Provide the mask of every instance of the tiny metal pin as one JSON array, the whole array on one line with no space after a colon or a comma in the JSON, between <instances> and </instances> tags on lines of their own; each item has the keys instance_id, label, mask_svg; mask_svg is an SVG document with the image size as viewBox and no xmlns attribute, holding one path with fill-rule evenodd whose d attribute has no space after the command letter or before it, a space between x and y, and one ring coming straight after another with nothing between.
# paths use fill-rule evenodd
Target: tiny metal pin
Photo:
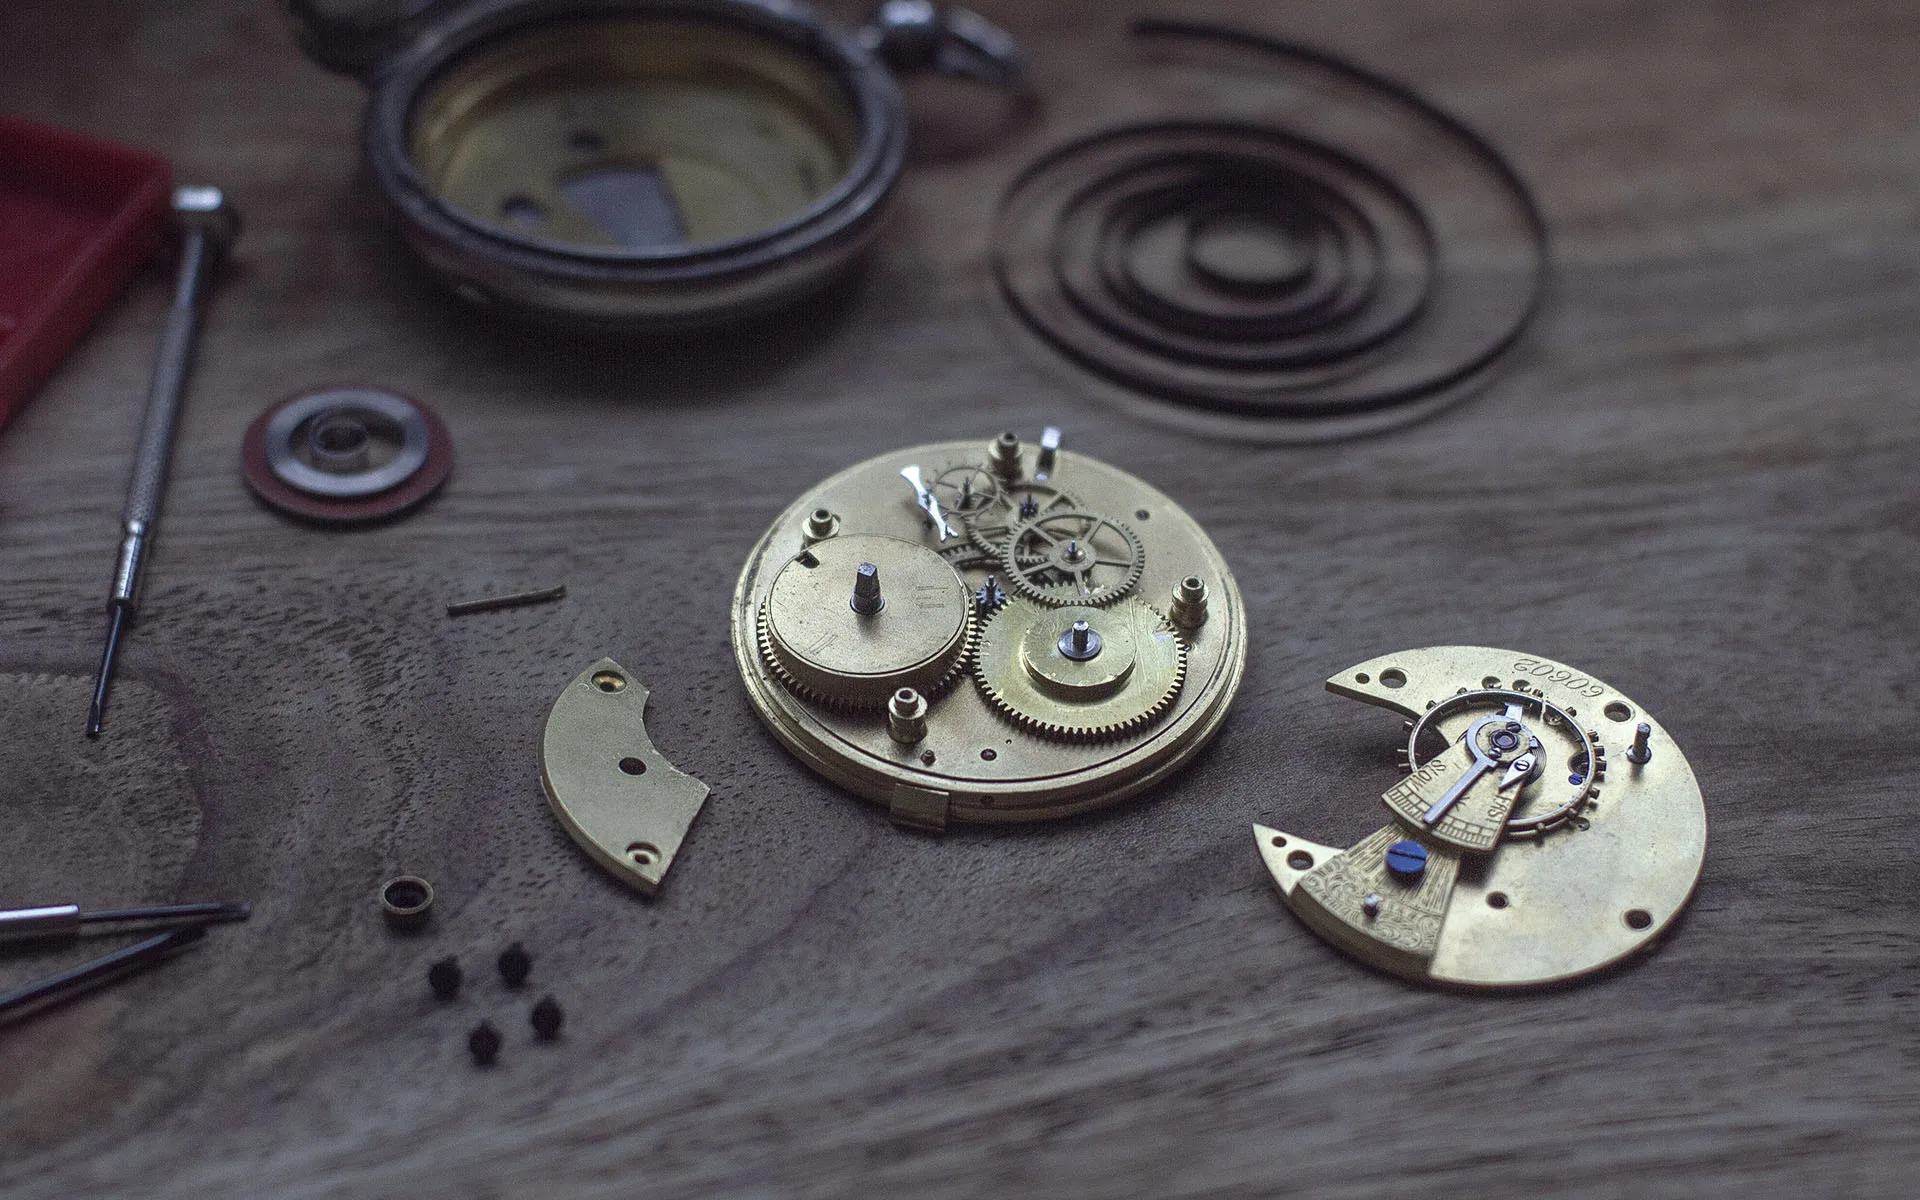
<instances>
[{"instance_id":1,"label":"tiny metal pin","mask_svg":"<svg viewBox=\"0 0 1920 1200\"><path fill-rule=\"evenodd\" d=\"M1650 739L1652 730L1650 724L1642 722L1637 725L1635 739L1627 754L1628 761L1636 765L1643 765L1650 761L1651 755Z\"/></svg>"},{"instance_id":2,"label":"tiny metal pin","mask_svg":"<svg viewBox=\"0 0 1920 1200\"><path fill-rule=\"evenodd\" d=\"M251 914L250 901L222 901L81 912L79 919L83 922L156 921L189 920L220 922L246 920Z\"/></svg>"},{"instance_id":3,"label":"tiny metal pin","mask_svg":"<svg viewBox=\"0 0 1920 1200\"><path fill-rule=\"evenodd\" d=\"M451 602L446 605L447 616L459 616L555 601L565 598L566 590L563 584L551 587Z\"/></svg>"},{"instance_id":4,"label":"tiny metal pin","mask_svg":"<svg viewBox=\"0 0 1920 1200\"><path fill-rule=\"evenodd\" d=\"M877 565L863 562L857 569L850 605L855 612L863 616L871 616L881 611L886 604L881 589Z\"/></svg>"},{"instance_id":5,"label":"tiny metal pin","mask_svg":"<svg viewBox=\"0 0 1920 1200\"><path fill-rule=\"evenodd\" d=\"M1057 648L1064 657L1076 661L1088 661L1096 657L1102 650L1102 640L1099 634L1092 629L1086 620L1078 620L1060 637Z\"/></svg>"}]
</instances>

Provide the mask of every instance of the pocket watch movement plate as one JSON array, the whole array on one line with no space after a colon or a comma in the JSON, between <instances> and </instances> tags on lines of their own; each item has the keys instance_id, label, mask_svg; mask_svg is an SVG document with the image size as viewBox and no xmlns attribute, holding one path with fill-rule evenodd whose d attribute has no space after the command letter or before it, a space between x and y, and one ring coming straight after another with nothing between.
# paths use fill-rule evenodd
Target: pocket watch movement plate
<instances>
[{"instance_id":1,"label":"pocket watch movement plate","mask_svg":"<svg viewBox=\"0 0 1920 1200\"><path fill-rule=\"evenodd\" d=\"M897 824L934 831L952 822L1021 822L1057 817L1114 803L1176 772L1217 732L1241 680L1246 656L1246 614L1230 569L1201 527L1166 495L1124 471L1059 447L1051 430L1040 446L1024 446L1015 438L923 445L874 458L842 472L799 497L756 544L735 590L732 621L737 664L754 707L768 727L800 760L839 785L886 806Z\"/></svg>"},{"instance_id":2,"label":"pocket watch movement plate","mask_svg":"<svg viewBox=\"0 0 1920 1200\"><path fill-rule=\"evenodd\" d=\"M1686 758L1660 725L1629 698L1586 672L1544 658L1484 647L1438 647L1391 654L1359 665L1326 681L1331 692L1398 712L1406 719L1401 779L1381 796L1389 819L1383 827L1344 851L1256 824L1257 847L1288 905L1317 934L1369 964L1419 981L1476 988L1511 988L1558 983L1605 968L1647 947L1673 923L1689 899L1702 869L1707 821L1701 791Z\"/></svg>"}]
</instances>

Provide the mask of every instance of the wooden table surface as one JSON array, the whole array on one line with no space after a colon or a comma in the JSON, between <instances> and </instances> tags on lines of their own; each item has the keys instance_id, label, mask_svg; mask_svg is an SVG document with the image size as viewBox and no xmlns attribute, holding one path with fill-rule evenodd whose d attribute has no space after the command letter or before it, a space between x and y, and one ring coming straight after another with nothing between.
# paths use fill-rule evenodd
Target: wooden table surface
<instances>
[{"instance_id":1,"label":"wooden table surface","mask_svg":"<svg viewBox=\"0 0 1920 1200\"><path fill-rule=\"evenodd\" d=\"M1920 436L1920 142L1912 100L1920 11L1909 3L1201 3L1192 11L1325 44L1406 79L1487 130L1536 185L1558 245L1551 306L1503 378L1469 404L1413 429L1329 448L1260 448L1201 439L1115 407L1010 333L984 269L989 203L1015 169L1068 131L1076 87L1113 60L1128 5L985 4L1030 49L1050 109L985 153L922 154L869 268L828 302L740 337L651 349L516 335L449 302L405 262L357 165L358 88L301 60L273 5L242 0L13 0L0 9L0 109L156 148L188 179L228 186L249 219L235 268L214 299L184 419L143 621L130 640L107 736L79 736L131 444L169 285L161 265L138 277L0 440L0 904L252 898L257 912L175 963L0 1033L0 1190L11 1196L547 1196L1912 1195L1920 1165L1914 811ZM1244 689L1220 739L1176 781L1114 811L1043 828L911 836L803 770L754 721L729 655L727 603L737 566L770 517L814 480L883 449L1052 422L1081 449L1163 485L1208 528L1238 573L1256 634ZM1654 954L1584 986L1507 998L1433 993L1375 974L1323 945L1284 910L1251 844L1255 820L1339 842L1378 823L1366 790L1392 778L1381 715L1323 694L1327 674L1392 648L1456 641L1515 647L1585 666L1650 707L1683 744L1705 788L1712 832L1692 910ZM536 782L535 733L562 684L607 653L651 684L654 741L714 791L661 897L643 901L588 864L549 815ZM446 492L410 520L349 534L298 528L253 502L238 474L239 435L261 407L293 391L340 380L377 382L431 402L453 426L459 464ZM379 881L405 870L440 889L431 932L393 936L372 902ZM563 580L560 605L449 621L448 598ZM560 1045L531 1044L525 1010L550 990L570 1013ZM506 993L488 964L514 938L536 957L529 993ZM462 1043L482 1016L508 1032L500 1065L476 1071ZM449 953L468 967L461 999L436 1005L424 969ZM2 985L62 959L0 959ZM1472 535L1489 520L1519 533L1498 547Z\"/></svg>"}]
</instances>

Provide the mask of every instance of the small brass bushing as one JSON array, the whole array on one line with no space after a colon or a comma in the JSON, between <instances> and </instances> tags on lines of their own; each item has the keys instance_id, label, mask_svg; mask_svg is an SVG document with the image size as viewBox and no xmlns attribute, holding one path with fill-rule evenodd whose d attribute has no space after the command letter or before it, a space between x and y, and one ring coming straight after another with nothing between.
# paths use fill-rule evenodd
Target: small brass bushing
<instances>
[{"instance_id":1,"label":"small brass bushing","mask_svg":"<svg viewBox=\"0 0 1920 1200\"><path fill-rule=\"evenodd\" d=\"M421 928L427 923L434 898L434 890L428 881L417 876L405 875L390 880L381 887L379 897L385 919L390 927L396 930L411 932Z\"/></svg>"},{"instance_id":2,"label":"small brass bushing","mask_svg":"<svg viewBox=\"0 0 1920 1200\"><path fill-rule=\"evenodd\" d=\"M1169 616L1173 625L1184 631L1195 629L1206 621L1208 604L1208 590L1204 581L1196 575L1189 575L1178 582L1173 589L1171 610Z\"/></svg>"},{"instance_id":3,"label":"small brass bushing","mask_svg":"<svg viewBox=\"0 0 1920 1200\"><path fill-rule=\"evenodd\" d=\"M888 704L888 719L889 733L894 741L906 745L918 743L925 738L927 731L926 716L929 708L926 698L915 688L901 688L892 695Z\"/></svg>"},{"instance_id":4,"label":"small brass bushing","mask_svg":"<svg viewBox=\"0 0 1920 1200\"><path fill-rule=\"evenodd\" d=\"M814 510L807 518L803 532L804 541L809 546L838 534L840 526L839 516L823 507Z\"/></svg>"},{"instance_id":5,"label":"small brass bushing","mask_svg":"<svg viewBox=\"0 0 1920 1200\"><path fill-rule=\"evenodd\" d=\"M995 475L1007 482L1015 482L1021 476L1021 442L1015 434L1009 431L1003 433L989 444L989 465Z\"/></svg>"}]
</instances>

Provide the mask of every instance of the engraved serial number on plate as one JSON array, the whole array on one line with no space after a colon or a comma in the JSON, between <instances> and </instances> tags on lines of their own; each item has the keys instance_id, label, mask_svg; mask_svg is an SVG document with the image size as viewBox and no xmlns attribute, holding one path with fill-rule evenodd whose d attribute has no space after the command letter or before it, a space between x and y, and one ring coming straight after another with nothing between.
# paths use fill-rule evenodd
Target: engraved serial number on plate
<instances>
[{"instance_id":1,"label":"engraved serial number on plate","mask_svg":"<svg viewBox=\"0 0 1920 1200\"><path fill-rule=\"evenodd\" d=\"M1584 697L1597 699L1605 694L1604 686L1591 679L1565 668L1530 658L1523 658L1514 663L1513 671L1560 685Z\"/></svg>"},{"instance_id":2,"label":"engraved serial number on plate","mask_svg":"<svg viewBox=\"0 0 1920 1200\"><path fill-rule=\"evenodd\" d=\"M1449 768L1440 757L1436 757L1395 785L1386 794L1389 800L1402 800L1448 772Z\"/></svg>"}]
</instances>

